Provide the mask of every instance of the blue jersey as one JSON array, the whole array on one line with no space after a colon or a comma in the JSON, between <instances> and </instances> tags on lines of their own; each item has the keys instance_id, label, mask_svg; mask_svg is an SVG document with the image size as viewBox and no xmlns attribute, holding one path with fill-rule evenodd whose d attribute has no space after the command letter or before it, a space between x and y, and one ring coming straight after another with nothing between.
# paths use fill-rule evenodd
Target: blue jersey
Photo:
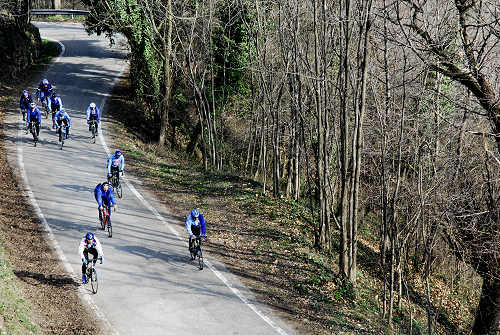
<instances>
[{"instance_id":1,"label":"blue jersey","mask_svg":"<svg viewBox=\"0 0 500 335\"><path fill-rule=\"evenodd\" d=\"M31 121L36 121L39 123L41 123L41 115L40 110L36 107L33 109L28 109L27 114L26 122L28 123Z\"/></svg>"},{"instance_id":2,"label":"blue jersey","mask_svg":"<svg viewBox=\"0 0 500 335\"><path fill-rule=\"evenodd\" d=\"M206 223L204 218L202 214L200 213L197 219L193 218L191 214L188 215L186 219L186 229L189 235L192 235L192 231L191 227L193 226L200 227L201 229L201 234L204 235L206 234Z\"/></svg>"},{"instance_id":3,"label":"blue jersey","mask_svg":"<svg viewBox=\"0 0 500 335\"><path fill-rule=\"evenodd\" d=\"M65 120L67 121L68 125L68 127L71 127L71 120L69 116L65 110L63 109L62 109L56 113L54 117L54 121L55 121L57 126L59 127L59 123L61 122L61 123Z\"/></svg>"},{"instance_id":4,"label":"blue jersey","mask_svg":"<svg viewBox=\"0 0 500 335\"><path fill-rule=\"evenodd\" d=\"M107 167L108 173L109 174L111 174L111 167L119 167L120 172L121 171L124 170L124 158L123 154L118 157L117 158L115 154L112 154L108 159Z\"/></svg>"},{"instance_id":5,"label":"blue jersey","mask_svg":"<svg viewBox=\"0 0 500 335\"><path fill-rule=\"evenodd\" d=\"M48 101L48 107L50 108L55 107L59 107L57 108L62 109L62 101L60 97L51 97Z\"/></svg>"},{"instance_id":6,"label":"blue jersey","mask_svg":"<svg viewBox=\"0 0 500 335\"><path fill-rule=\"evenodd\" d=\"M27 97L22 94L20 100L20 109L27 110L29 109L29 104L33 102L33 99L31 95L28 95Z\"/></svg>"},{"instance_id":7,"label":"blue jersey","mask_svg":"<svg viewBox=\"0 0 500 335\"><path fill-rule=\"evenodd\" d=\"M100 116L99 107L98 109L97 105L93 111L90 107L88 107L86 112L87 118L86 116L87 124L89 124L90 118L91 116L96 119L99 124L100 122Z\"/></svg>"},{"instance_id":8,"label":"blue jersey","mask_svg":"<svg viewBox=\"0 0 500 335\"><path fill-rule=\"evenodd\" d=\"M95 188L94 190L94 194L97 202L99 206L103 206L103 203L108 206L114 205L117 203L116 202L114 198L113 189L110 185L107 192L104 191L102 184L98 184Z\"/></svg>"}]
</instances>

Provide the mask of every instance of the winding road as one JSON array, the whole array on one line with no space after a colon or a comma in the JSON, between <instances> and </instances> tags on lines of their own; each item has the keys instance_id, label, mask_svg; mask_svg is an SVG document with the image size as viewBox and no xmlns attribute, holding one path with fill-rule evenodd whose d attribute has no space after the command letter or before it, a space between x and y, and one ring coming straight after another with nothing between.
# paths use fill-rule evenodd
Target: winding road
<instances>
[{"instance_id":1,"label":"winding road","mask_svg":"<svg viewBox=\"0 0 500 335\"><path fill-rule=\"evenodd\" d=\"M33 205L54 238L53 242L59 252L59 256L76 282L81 280L81 262L77 250L80 239L88 231L96 232L104 247L104 265L97 265L100 278L99 292L93 296L88 286L80 286L80 295L94 310L104 325L102 334L294 334L294 328L282 320L269 307L258 304L248 289L220 263L208 256L208 267L201 272L189 259L182 222L170 215L165 208L143 190L132 176L127 176L123 199L118 200L118 211L112 215L114 225L113 238L108 238L103 231L97 229L97 211L92 189L105 177L104 165L109 149L105 142L107 127L104 117L104 136L99 136L97 143L91 145L85 118L85 109L91 101L106 110L106 96L127 65L125 59L126 52L118 46L110 47L107 39L93 35L88 36L81 24L65 23L37 23L42 37L60 42L65 47L62 55L54 61L44 76L54 83L73 122L72 138L67 141L62 152L58 147L56 134L48 128L50 121L43 119L40 144L34 148L31 137L20 130L22 122L17 110L8 117L8 135L11 146L9 160L15 160ZM37 85L40 78L34 78L33 87Z\"/></svg>"}]
</instances>

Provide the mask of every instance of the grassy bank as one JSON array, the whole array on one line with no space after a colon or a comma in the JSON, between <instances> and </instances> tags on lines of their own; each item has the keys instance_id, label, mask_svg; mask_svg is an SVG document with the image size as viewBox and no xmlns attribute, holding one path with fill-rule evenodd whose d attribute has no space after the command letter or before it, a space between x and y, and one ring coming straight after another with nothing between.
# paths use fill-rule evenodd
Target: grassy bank
<instances>
[{"instance_id":1,"label":"grassy bank","mask_svg":"<svg viewBox=\"0 0 500 335\"><path fill-rule=\"evenodd\" d=\"M17 282L17 280L11 268L10 263L6 258L5 250L0 246L0 335L23 334L31 334L36 332L36 325L31 321L33 317L28 303L22 298L22 294Z\"/></svg>"}]
</instances>

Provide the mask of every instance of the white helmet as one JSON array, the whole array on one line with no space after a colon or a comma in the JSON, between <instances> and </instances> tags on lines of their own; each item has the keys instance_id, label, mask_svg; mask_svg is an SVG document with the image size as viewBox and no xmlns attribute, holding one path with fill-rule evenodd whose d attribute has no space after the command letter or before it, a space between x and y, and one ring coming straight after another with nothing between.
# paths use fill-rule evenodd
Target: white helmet
<instances>
[{"instance_id":1,"label":"white helmet","mask_svg":"<svg viewBox=\"0 0 500 335\"><path fill-rule=\"evenodd\" d=\"M92 109L95 109L96 108L96 104L92 102L92 104L91 102L89 107Z\"/></svg>"}]
</instances>

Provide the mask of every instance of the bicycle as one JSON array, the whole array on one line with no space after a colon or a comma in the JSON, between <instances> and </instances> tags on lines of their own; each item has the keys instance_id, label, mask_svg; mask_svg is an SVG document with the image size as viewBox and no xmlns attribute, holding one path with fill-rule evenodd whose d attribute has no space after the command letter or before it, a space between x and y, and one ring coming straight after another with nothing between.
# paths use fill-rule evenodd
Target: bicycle
<instances>
[{"instance_id":1,"label":"bicycle","mask_svg":"<svg viewBox=\"0 0 500 335\"><path fill-rule=\"evenodd\" d=\"M59 125L58 132L60 145L60 149L62 150L64 145L64 140L67 138L66 129L69 127L65 125L63 126L62 124L60 127Z\"/></svg>"},{"instance_id":2,"label":"bicycle","mask_svg":"<svg viewBox=\"0 0 500 335\"><path fill-rule=\"evenodd\" d=\"M192 261L198 258L198 265L200 270L203 270L204 266L202 248L202 237L200 236L196 236L192 243L192 248L190 249L190 253L191 259Z\"/></svg>"},{"instance_id":3,"label":"bicycle","mask_svg":"<svg viewBox=\"0 0 500 335\"><path fill-rule=\"evenodd\" d=\"M51 89L42 97L44 98L40 99L41 92L37 90L36 91L36 96L38 101L41 102L44 111L44 115L47 120L49 113L48 101L49 97L52 93L52 89Z\"/></svg>"},{"instance_id":4,"label":"bicycle","mask_svg":"<svg viewBox=\"0 0 500 335\"><path fill-rule=\"evenodd\" d=\"M91 135L92 133L91 138L94 144L96 141L97 123L98 122L94 119L92 119L91 121L90 119L90 123Z\"/></svg>"},{"instance_id":5,"label":"bicycle","mask_svg":"<svg viewBox=\"0 0 500 335\"><path fill-rule=\"evenodd\" d=\"M37 146L38 138L36 128L36 121L30 121L26 131L26 135L28 131L32 134L34 142L34 146L36 147Z\"/></svg>"},{"instance_id":6,"label":"bicycle","mask_svg":"<svg viewBox=\"0 0 500 335\"><path fill-rule=\"evenodd\" d=\"M122 198L122 188L120 180L118 175L120 172L115 170L112 172L111 183L112 187L113 187L117 194L120 199Z\"/></svg>"},{"instance_id":7,"label":"bicycle","mask_svg":"<svg viewBox=\"0 0 500 335\"><path fill-rule=\"evenodd\" d=\"M85 282L89 283L90 282L93 294L96 294L98 290L98 280L97 276L96 265L95 265L98 259L100 260L102 265L102 256L97 258L88 259L88 261L86 271L86 275L87 281Z\"/></svg>"},{"instance_id":8,"label":"bicycle","mask_svg":"<svg viewBox=\"0 0 500 335\"><path fill-rule=\"evenodd\" d=\"M101 224L101 228L102 230L106 230L107 228L108 233L108 237L111 238L112 236L112 226L110 216L110 209L108 205L103 204L103 209L100 222Z\"/></svg>"}]
</instances>

